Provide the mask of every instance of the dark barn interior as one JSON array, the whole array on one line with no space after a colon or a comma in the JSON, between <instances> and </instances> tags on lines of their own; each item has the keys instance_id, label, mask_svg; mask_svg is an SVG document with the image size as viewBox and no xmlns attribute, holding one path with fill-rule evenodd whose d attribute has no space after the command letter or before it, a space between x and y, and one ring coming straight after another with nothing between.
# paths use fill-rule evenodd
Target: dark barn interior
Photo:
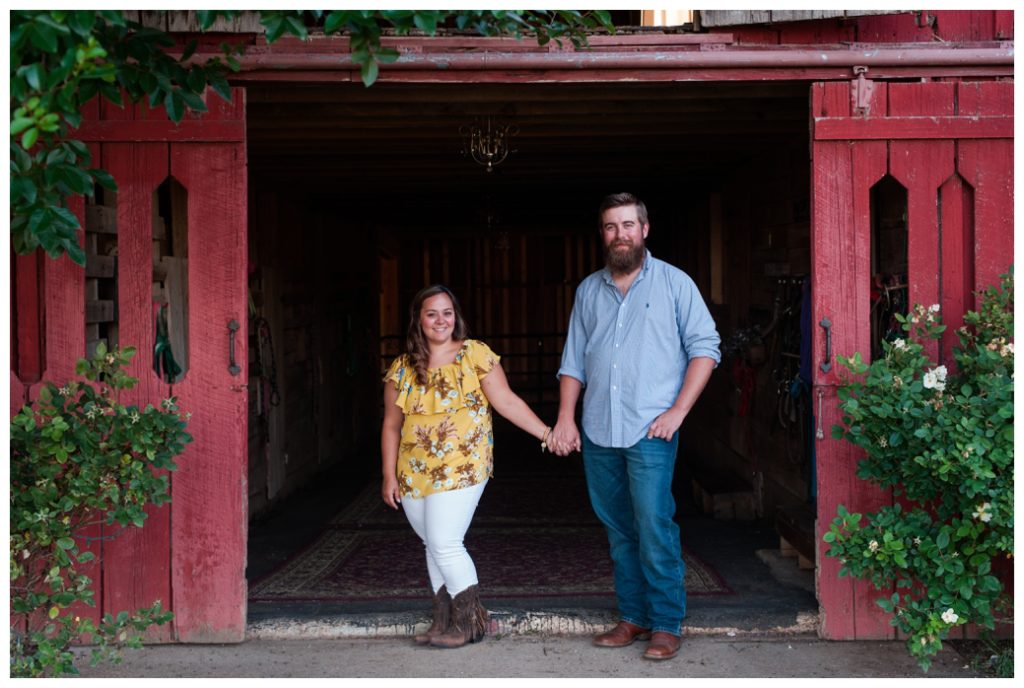
<instances>
[{"instance_id":1,"label":"dark barn interior","mask_svg":"<svg viewBox=\"0 0 1024 688\"><path fill-rule=\"evenodd\" d=\"M425 284L443 281L459 295L473 334L501 353L512 387L551 424L557 408L557 369L575 286L604 262L596 229L596 206L605 194L629 189L645 201L650 213L649 249L693 276L716 320L723 344L723 361L684 427L674 489L680 512L776 531L799 552L804 567L813 566L813 464L808 390L795 386L800 362L800 308L803 280L810 272L808 86L778 83L413 84L253 85L247 89L250 223L250 577L260 574L259 556L276 550L260 529L313 503L310 491L330 486L329 512L379 478L380 374L403 344L410 297ZM486 116L517 127L508 158L489 172L464 154L460 128ZM521 452L537 453L533 439L496 420L496 475Z\"/></svg>"}]
</instances>

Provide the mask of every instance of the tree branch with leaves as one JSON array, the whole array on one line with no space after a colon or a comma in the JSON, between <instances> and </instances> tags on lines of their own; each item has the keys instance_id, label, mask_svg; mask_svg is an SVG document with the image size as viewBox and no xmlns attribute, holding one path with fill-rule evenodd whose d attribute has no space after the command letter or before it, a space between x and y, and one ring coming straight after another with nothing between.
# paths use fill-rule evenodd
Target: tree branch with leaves
<instances>
[{"instance_id":1,"label":"tree branch with leaves","mask_svg":"<svg viewBox=\"0 0 1024 688\"><path fill-rule=\"evenodd\" d=\"M40 247L55 259L67 254L78 265L86 264L78 235L81 225L67 205L71 196L92 196L97 184L116 191L116 181L104 170L95 168L88 147L74 136L82 122L83 106L99 96L118 106L145 100L152 106L162 106L171 120L179 123L187 111L205 112L203 94L208 87L230 101L229 75L241 69L237 57L245 51L243 42L220 44L222 55L196 60L197 38L184 45L164 31L129 20L122 10L20 10L11 12L11 245L18 254L29 254ZM577 48L586 48L588 33L596 29L614 30L607 11L541 10L265 10L259 12L268 44L290 34L306 41L312 33L349 35L352 60L360 66L362 80L368 88L379 78L380 65L398 61L398 51L382 46L382 35L436 34L442 28L483 36L533 37L540 45L567 40ZM201 32L210 30L219 19L232 19L239 11L196 11Z\"/></svg>"}]
</instances>

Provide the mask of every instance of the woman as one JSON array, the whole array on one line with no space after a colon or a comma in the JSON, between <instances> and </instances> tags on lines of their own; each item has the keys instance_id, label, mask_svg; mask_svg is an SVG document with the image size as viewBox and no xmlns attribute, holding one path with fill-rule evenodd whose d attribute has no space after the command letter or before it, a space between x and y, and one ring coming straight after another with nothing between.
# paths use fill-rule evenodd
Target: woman
<instances>
[{"instance_id":1,"label":"woman","mask_svg":"<svg viewBox=\"0 0 1024 688\"><path fill-rule=\"evenodd\" d=\"M492 472L493 442L490 409L491 405L512 423L541 440L542 451L550 430L510 388L497 356L482 342L467 338L467 327L454 294L444 286L436 285L420 290L411 304L406 351L392 363L384 380L385 411L381 439L383 481L382 496L387 505L397 510L400 503L413 529L425 544L428 573L434 594L433 622L428 631L415 637L416 642L441 647L456 647L479 640L484 634L489 616L479 600L475 567L462 542L482 492Z\"/></svg>"}]
</instances>

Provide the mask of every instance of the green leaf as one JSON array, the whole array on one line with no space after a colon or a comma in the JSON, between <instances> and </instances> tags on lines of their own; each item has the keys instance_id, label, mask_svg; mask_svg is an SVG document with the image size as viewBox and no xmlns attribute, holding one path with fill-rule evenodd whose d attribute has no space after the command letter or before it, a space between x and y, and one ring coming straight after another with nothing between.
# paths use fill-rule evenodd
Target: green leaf
<instances>
[{"instance_id":1,"label":"green leaf","mask_svg":"<svg viewBox=\"0 0 1024 688\"><path fill-rule=\"evenodd\" d=\"M940 549L944 549L948 547L950 540L950 536L948 530L944 529L939 534L936 539L936 546Z\"/></svg>"},{"instance_id":2,"label":"green leaf","mask_svg":"<svg viewBox=\"0 0 1024 688\"><path fill-rule=\"evenodd\" d=\"M75 546L74 539L66 537L58 539L56 543L60 548L64 550L69 550Z\"/></svg>"},{"instance_id":3,"label":"green leaf","mask_svg":"<svg viewBox=\"0 0 1024 688\"><path fill-rule=\"evenodd\" d=\"M379 66L375 59L371 56L361 66L361 72L362 80L365 86L368 87L372 86L375 82L378 76L379 70Z\"/></svg>"},{"instance_id":4,"label":"green leaf","mask_svg":"<svg viewBox=\"0 0 1024 688\"><path fill-rule=\"evenodd\" d=\"M27 150L31 149L35 144L38 138L39 130L35 127L33 127L24 132L21 140L21 144L24 149Z\"/></svg>"},{"instance_id":5,"label":"green leaf","mask_svg":"<svg viewBox=\"0 0 1024 688\"><path fill-rule=\"evenodd\" d=\"M324 26L324 31L328 34L337 32L347 21L347 13L343 11L332 11L327 15Z\"/></svg>"},{"instance_id":6,"label":"green leaf","mask_svg":"<svg viewBox=\"0 0 1024 688\"><path fill-rule=\"evenodd\" d=\"M289 32L299 37L304 40L306 40L308 36L307 29L299 17L291 16L287 16L285 20Z\"/></svg>"},{"instance_id":7,"label":"green leaf","mask_svg":"<svg viewBox=\"0 0 1024 688\"><path fill-rule=\"evenodd\" d=\"M56 33L50 27L40 23L35 22L27 26L27 32L32 44L44 52L51 53L57 52L58 46Z\"/></svg>"},{"instance_id":8,"label":"green leaf","mask_svg":"<svg viewBox=\"0 0 1024 688\"><path fill-rule=\"evenodd\" d=\"M115 180L107 171L100 169L90 169L89 173L95 181L105 188L113 191L117 191L117 186Z\"/></svg>"},{"instance_id":9,"label":"green leaf","mask_svg":"<svg viewBox=\"0 0 1024 688\"><path fill-rule=\"evenodd\" d=\"M194 67L189 71L186 83L193 93L201 93L204 89L207 82L202 69L197 67Z\"/></svg>"},{"instance_id":10,"label":"green leaf","mask_svg":"<svg viewBox=\"0 0 1024 688\"><path fill-rule=\"evenodd\" d=\"M396 62L401 56L398 50L387 48L383 48L374 53L374 55L379 63L386 64L390 64Z\"/></svg>"},{"instance_id":11,"label":"green leaf","mask_svg":"<svg viewBox=\"0 0 1024 688\"><path fill-rule=\"evenodd\" d=\"M32 126L35 120L30 118L17 118L12 120L10 130L10 135L15 136L21 133L30 126Z\"/></svg>"},{"instance_id":12,"label":"green leaf","mask_svg":"<svg viewBox=\"0 0 1024 688\"><path fill-rule=\"evenodd\" d=\"M169 91L164 98L164 106L168 116L174 123L180 123L184 113L184 102L180 94L176 91Z\"/></svg>"}]
</instances>

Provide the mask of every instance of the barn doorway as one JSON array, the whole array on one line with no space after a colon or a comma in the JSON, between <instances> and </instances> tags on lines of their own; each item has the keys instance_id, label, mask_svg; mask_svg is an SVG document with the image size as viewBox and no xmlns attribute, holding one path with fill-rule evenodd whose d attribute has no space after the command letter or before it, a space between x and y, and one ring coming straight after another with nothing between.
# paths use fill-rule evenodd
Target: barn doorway
<instances>
[{"instance_id":1,"label":"barn doorway","mask_svg":"<svg viewBox=\"0 0 1024 688\"><path fill-rule=\"evenodd\" d=\"M782 617L817 606L808 584L813 558L814 465L809 391L800 388L801 312L811 271L807 84L781 83L576 84L282 85L247 88L250 195L250 556L250 590L317 538L344 507L359 503L379 482L380 375L402 345L409 301L424 284L443 281L459 295L474 334L500 353L512 386L544 419L555 419L559 358L576 284L602 264L594 211L604 194L628 189L645 200L651 215L650 251L694 277L716 319L723 344L723 362L684 428L674 488L685 541L724 575L727 589L746 589L745 600L724 596L691 603L712 614L748 606L751 595L774 599ZM540 456L534 440L495 419L495 476L582 478L581 459ZM516 127L507 159L490 171L462 153L461 128L486 119ZM316 595L273 603L272 595L250 606L250 616L304 608L306 613L372 609L375 603L349 599L332 605ZM765 584L759 573L789 566L796 572L787 584ZM419 609L423 599L390 603ZM517 600L543 609L545 599Z\"/></svg>"}]
</instances>

